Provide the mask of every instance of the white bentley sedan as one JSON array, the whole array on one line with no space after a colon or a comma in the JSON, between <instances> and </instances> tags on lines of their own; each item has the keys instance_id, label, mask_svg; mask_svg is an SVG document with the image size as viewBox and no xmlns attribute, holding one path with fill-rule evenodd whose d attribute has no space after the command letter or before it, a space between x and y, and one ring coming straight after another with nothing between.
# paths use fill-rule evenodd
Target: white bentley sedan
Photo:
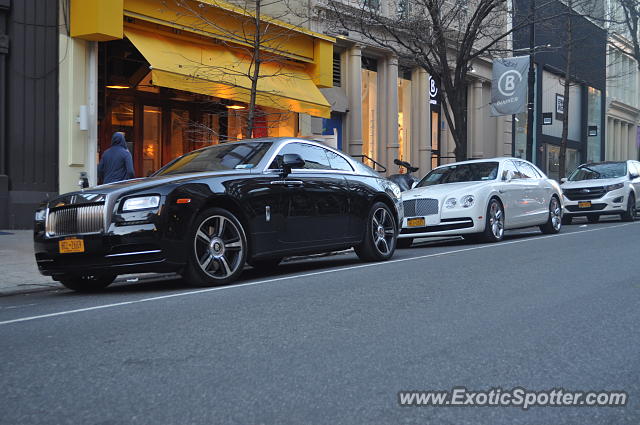
<instances>
[{"instance_id":1,"label":"white bentley sedan","mask_svg":"<svg viewBox=\"0 0 640 425\"><path fill-rule=\"evenodd\" d=\"M467 239L491 242L500 241L506 229L510 229L539 226L543 233L558 233L562 224L562 193L558 183L550 179L534 165L521 159L501 157L492 159L473 160L444 165L432 170L410 190L402 193L404 212L403 224L398 241L398 247L405 248L410 246L414 238L440 236L462 235Z\"/></svg>"}]
</instances>

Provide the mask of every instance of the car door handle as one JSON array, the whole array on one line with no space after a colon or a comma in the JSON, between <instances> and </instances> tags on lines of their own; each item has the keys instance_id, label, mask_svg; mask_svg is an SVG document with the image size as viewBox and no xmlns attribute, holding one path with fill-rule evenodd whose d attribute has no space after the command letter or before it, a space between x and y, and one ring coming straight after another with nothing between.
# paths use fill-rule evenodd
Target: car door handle
<instances>
[{"instance_id":1,"label":"car door handle","mask_svg":"<svg viewBox=\"0 0 640 425\"><path fill-rule=\"evenodd\" d=\"M277 180L269 182L272 185L279 185L294 186L298 186L303 185L303 181L297 180Z\"/></svg>"}]
</instances>

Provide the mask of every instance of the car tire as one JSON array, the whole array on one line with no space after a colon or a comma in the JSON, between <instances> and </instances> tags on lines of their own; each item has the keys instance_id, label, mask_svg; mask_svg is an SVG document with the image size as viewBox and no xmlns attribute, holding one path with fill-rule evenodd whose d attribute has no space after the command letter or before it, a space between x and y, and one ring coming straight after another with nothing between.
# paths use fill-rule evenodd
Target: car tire
<instances>
[{"instance_id":1,"label":"car tire","mask_svg":"<svg viewBox=\"0 0 640 425\"><path fill-rule=\"evenodd\" d=\"M225 209L217 208L210 208L201 212L196 218L187 238L186 246L188 255L187 264L182 274L186 282L195 286L217 286L232 282L237 279L243 270L246 260L248 244L243 226L234 214Z\"/></svg>"},{"instance_id":2,"label":"car tire","mask_svg":"<svg viewBox=\"0 0 640 425\"><path fill-rule=\"evenodd\" d=\"M385 204L381 202L375 202L370 210L365 224L364 235L362 243L354 247L355 252L361 260L368 261L384 261L390 259L393 255L395 251L398 231L395 217L390 208Z\"/></svg>"},{"instance_id":3,"label":"car tire","mask_svg":"<svg viewBox=\"0 0 640 425\"><path fill-rule=\"evenodd\" d=\"M562 220L562 224L565 225L571 225L572 223L573 217L571 216L563 215Z\"/></svg>"},{"instance_id":4,"label":"car tire","mask_svg":"<svg viewBox=\"0 0 640 425\"><path fill-rule=\"evenodd\" d=\"M598 215L591 215L587 217L588 222L594 224L599 222L600 220L600 216Z\"/></svg>"},{"instance_id":5,"label":"car tire","mask_svg":"<svg viewBox=\"0 0 640 425\"><path fill-rule=\"evenodd\" d=\"M398 238L396 243L398 249L407 249L411 247L413 242L413 238Z\"/></svg>"},{"instance_id":6,"label":"car tire","mask_svg":"<svg viewBox=\"0 0 640 425\"><path fill-rule=\"evenodd\" d=\"M58 281L67 288L79 292L96 292L106 288L116 279L117 275L115 274L99 274L97 275L66 275L58 278Z\"/></svg>"},{"instance_id":7,"label":"car tire","mask_svg":"<svg viewBox=\"0 0 640 425\"><path fill-rule=\"evenodd\" d=\"M282 261L284 259L280 257L280 258L261 259L257 260L251 260L247 263L254 268L263 271L269 271L276 268Z\"/></svg>"},{"instance_id":8,"label":"car tire","mask_svg":"<svg viewBox=\"0 0 640 425\"><path fill-rule=\"evenodd\" d=\"M626 211L622 214L622 220L627 222L631 222L635 220L636 212L636 202L635 195L631 192L628 198L627 207Z\"/></svg>"},{"instance_id":9,"label":"car tire","mask_svg":"<svg viewBox=\"0 0 640 425\"><path fill-rule=\"evenodd\" d=\"M485 242L498 242L502 240L504 235L504 210L502 205L497 198L491 198L487 207L485 222L485 230L479 234L479 239Z\"/></svg>"},{"instance_id":10,"label":"car tire","mask_svg":"<svg viewBox=\"0 0 640 425\"><path fill-rule=\"evenodd\" d=\"M540 226L539 226L542 233L547 234L555 234L560 232L562 225L562 207L557 197L553 196L552 197L549 204L549 213L548 218L546 223Z\"/></svg>"}]
</instances>

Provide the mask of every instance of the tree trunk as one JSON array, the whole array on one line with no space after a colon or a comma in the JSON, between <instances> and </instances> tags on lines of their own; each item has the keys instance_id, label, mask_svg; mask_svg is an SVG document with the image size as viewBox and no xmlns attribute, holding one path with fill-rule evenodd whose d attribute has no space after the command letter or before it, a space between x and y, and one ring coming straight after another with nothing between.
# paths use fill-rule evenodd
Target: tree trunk
<instances>
[{"instance_id":1,"label":"tree trunk","mask_svg":"<svg viewBox=\"0 0 640 425\"><path fill-rule=\"evenodd\" d=\"M566 44L567 48L567 53L565 71L565 80L563 93L564 99L562 126L562 132L559 157L559 174L558 178L561 179L566 176L566 155L568 136L569 110L570 100L571 71L572 59L572 13L573 1L570 0L568 4L569 9L566 26L567 32L567 40Z\"/></svg>"},{"instance_id":2,"label":"tree trunk","mask_svg":"<svg viewBox=\"0 0 640 425\"><path fill-rule=\"evenodd\" d=\"M248 137L252 137L255 124L256 107L257 89L258 81L260 77L260 70L261 58L260 54L261 34L261 28L260 24L261 14L261 0L256 0L255 17L255 35L253 41L252 64L253 68L251 74L249 77L251 81L250 98L248 109L246 133Z\"/></svg>"}]
</instances>

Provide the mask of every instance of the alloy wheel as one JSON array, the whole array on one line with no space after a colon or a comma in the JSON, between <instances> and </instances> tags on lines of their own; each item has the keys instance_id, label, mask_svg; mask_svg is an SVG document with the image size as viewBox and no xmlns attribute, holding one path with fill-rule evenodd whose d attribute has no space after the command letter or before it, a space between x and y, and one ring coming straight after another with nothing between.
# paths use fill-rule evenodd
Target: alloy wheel
<instances>
[{"instance_id":1,"label":"alloy wheel","mask_svg":"<svg viewBox=\"0 0 640 425\"><path fill-rule=\"evenodd\" d=\"M372 217L372 225L371 227L373 235L374 244L376 248L381 254L386 255L393 249L393 241L395 236L396 230L395 220L387 210L381 207L375 211Z\"/></svg>"},{"instance_id":2,"label":"alloy wheel","mask_svg":"<svg viewBox=\"0 0 640 425\"><path fill-rule=\"evenodd\" d=\"M551 223L553 227L556 231L560 230L562 223L562 212L559 201L554 197L552 197L550 205L550 215Z\"/></svg>"},{"instance_id":3,"label":"alloy wheel","mask_svg":"<svg viewBox=\"0 0 640 425\"><path fill-rule=\"evenodd\" d=\"M497 201L493 201L491 205L489 212L489 224L494 237L498 240L502 239L504 232L504 215L502 209Z\"/></svg>"},{"instance_id":4,"label":"alloy wheel","mask_svg":"<svg viewBox=\"0 0 640 425\"><path fill-rule=\"evenodd\" d=\"M200 225L196 233L194 240L194 247L196 259L201 270L209 276L215 279L224 279L230 276L243 266L242 261L244 248L240 229L231 220L221 215L213 215L203 221Z\"/></svg>"}]
</instances>

